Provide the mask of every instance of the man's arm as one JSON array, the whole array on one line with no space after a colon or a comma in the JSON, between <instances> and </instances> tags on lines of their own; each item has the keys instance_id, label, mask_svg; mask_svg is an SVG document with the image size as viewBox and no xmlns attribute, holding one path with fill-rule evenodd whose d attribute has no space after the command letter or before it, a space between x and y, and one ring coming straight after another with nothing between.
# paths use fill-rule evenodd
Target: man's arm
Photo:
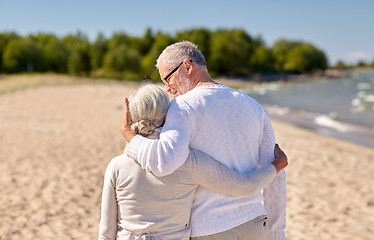
<instances>
[{"instance_id":1,"label":"man's arm","mask_svg":"<svg viewBox=\"0 0 374 240\"><path fill-rule=\"evenodd\" d=\"M151 171L157 176L165 176L173 172L184 163L189 153L189 146L191 122L188 118L189 115L179 108L174 99L170 104L166 120L159 138L158 140L150 139L137 135L130 130L131 121L130 120L128 108L128 101L125 100L125 107L123 121L121 127L123 136L129 141L126 152L127 155L138 162L144 170Z\"/></svg>"},{"instance_id":2,"label":"man's arm","mask_svg":"<svg viewBox=\"0 0 374 240\"><path fill-rule=\"evenodd\" d=\"M268 216L269 222L269 238L267 239L274 240L285 240L286 216L286 175L284 169L277 174L277 175L273 181L266 187L265 187L263 192L264 198L264 204L266 212ZM274 157L274 151L273 147L275 142L274 132L268 117L264 111L263 116L263 132L260 146L259 167L263 166L269 163Z\"/></svg>"}]
</instances>

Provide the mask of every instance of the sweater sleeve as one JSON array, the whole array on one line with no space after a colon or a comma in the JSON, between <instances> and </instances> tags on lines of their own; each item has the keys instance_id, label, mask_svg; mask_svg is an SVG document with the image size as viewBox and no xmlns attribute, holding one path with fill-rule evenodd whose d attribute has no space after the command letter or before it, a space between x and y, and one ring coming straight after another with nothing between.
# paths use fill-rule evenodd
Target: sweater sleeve
<instances>
[{"instance_id":1,"label":"sweater sleeve","mask_svg":"<svg viewBox=\"0 0 374 240\"><path fill-rule=\"evenodd\" d=\"M190 119L190 114L187 114L185 110L180 108L174 99L170 104L166 119L158 140L150 139L138 135L134 137L128 145L127 152L127 156L137 161L144 170L153 172L153 174L159 177L168 175L173 172L184 163L189 153L189 146L191 125L194 121Z\"/></svg>"},{"instance_id":2,"label":"sweater sleeve","mask_svg":"<svg viewBox=\"0 0 374 240\"><path fill-rule=\"evenodd\" d=\"M286 175L284 169L277 174L277 175L273 181L266 187L265 187L263 192L264 198L264 205L269 221L269 240L285 240L286 216ZM260 167L265 165L269 163L274 160L274 151L275 139L274 132L269 119L267 115L263 111L263 131L261 140L260 144L260 148L259 163Z\"/></svg>"},{"instance_id":3,"label":"sweater sleeve","mask_svg":"<svg viewBox=\"0 0 374 240\"><path fill-rule=\"evenodd\" d=\"M117 233L117 203L115 189L115 184L116 180L113 161L111 161L108 166L105 173L103 188L102 196L101 211L101 218L99 226L99 235L98 240L115 240Z\"/></svg>"},{"instance_id":4,"label":"sweater sleeve","mask_svg":"<svg viewBox=\"0 0 374 240\"><path fill-rule=\"evenodd\" d=\"M191 150L186 162L191 175L195 182L200 185L211 190L228 195L237 196L250 196L260 192L261 190L273 180L277 173L276 169L272 163L268 164L247 174L240 173L215 160L206 154L195 150Z\"/></svg>"}]
</instances>

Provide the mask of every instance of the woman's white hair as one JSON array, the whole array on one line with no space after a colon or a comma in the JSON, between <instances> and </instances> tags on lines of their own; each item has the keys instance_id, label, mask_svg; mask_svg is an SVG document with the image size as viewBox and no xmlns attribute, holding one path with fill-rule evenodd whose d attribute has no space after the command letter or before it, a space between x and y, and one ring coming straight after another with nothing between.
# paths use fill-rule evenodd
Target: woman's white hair
<instances>
[{"instance_id":1,"label":"woman's white hair","mask_svg":"<svg viewBox=\"0 0 374 240\"><path fill-rule=\"evenodd\" d=\"M133 93L129 98L129 108L130 114L132 121L131 130L135 131L136 133L146 137L147 136L152 134L156 128L160 127L164 124L164 119L168 109L170 101L169 97L167 93L162 87L151 84L148 84L143 86Z\"/></svg>"},{"instance_id":2,"label":"woman's white hair","mask_svg":"<svg viewBox=\"0 0 374 240\"><path fill-rule=\"evenodd\" d=\"M183 42L178 42L168 46L163 51L158 58L155 65L158 70L161 62L166 63L168 68L171 69L175 67L179 64L186 59L191 60L198 66L202 69L206 69L206 62L204 57L202 53L198 50L197 45L194 44L188 41L181 41Z\"/></svg>"}]
</instances>

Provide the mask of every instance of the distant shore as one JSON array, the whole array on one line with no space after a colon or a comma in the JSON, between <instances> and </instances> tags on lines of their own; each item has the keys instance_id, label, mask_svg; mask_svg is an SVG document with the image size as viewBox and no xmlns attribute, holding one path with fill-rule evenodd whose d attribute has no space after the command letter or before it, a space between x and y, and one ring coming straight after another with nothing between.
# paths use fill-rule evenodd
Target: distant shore
<instances>
[{"instance_id":1,"label":"distant shore","mask_svg":"<svg viewBox=\"0 0 374 240\"><path fill-rule=\"evenodd\" d=\"M287 73L281 74L275 74L257 75L250 77L239 77L235 78L225 77L220 77L216 80L222 83L222 84L234 86L242 84L244 82L262 82L285 81L305 81L323 79L339 78L343 78L349 76L350 70L328 69L324 71L319 71L314 73L292 74Z\"/></svg>"}]
</instances>

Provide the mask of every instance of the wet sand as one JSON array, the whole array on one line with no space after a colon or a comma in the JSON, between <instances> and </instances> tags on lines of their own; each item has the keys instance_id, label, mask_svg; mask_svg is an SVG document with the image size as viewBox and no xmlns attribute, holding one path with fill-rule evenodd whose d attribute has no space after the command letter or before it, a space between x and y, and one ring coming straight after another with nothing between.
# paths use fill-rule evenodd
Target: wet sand
<instances>
[{"instance_id":1,"label":"wet sand","mask_svg":"<svg viewBox=\"0 0 374 240\"><path fill-rule=\"evenodd\" d=\"M100 206L103 177L106 166L113 157L121 153L125 144L119 130L122 113L122 99L136 89L136 85L112 84L83 84L77 85L36 87L0 95L0 240L17 239L97 239L100 214ZM287 217L287 240L311 239L371 239L374 235L374 187L372 183L374 168L374 150L366 147L325 136L283 122L272 120L277 140L288 155L290 164L287 170L288 200Z\"/></svg>"}]
</instances>

